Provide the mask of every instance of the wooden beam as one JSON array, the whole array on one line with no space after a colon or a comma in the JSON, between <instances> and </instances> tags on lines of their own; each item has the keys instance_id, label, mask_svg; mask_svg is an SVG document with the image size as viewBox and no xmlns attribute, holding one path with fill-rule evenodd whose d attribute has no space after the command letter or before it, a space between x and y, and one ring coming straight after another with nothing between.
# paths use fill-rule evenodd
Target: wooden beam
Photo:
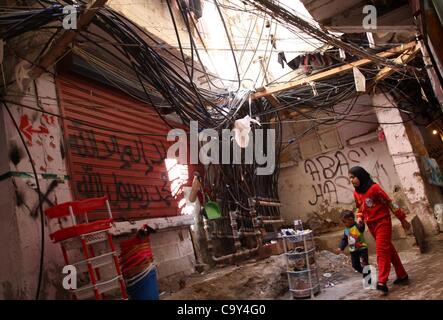
<instances>
[{"instance_id":1,"label":"wooden beam","mask_svg":"<svg viewBox=\"0 0 443 320\"><path fill-rule=\"evenodd\" d=\"M87 27L92 20L95 15L96 10L102 7L108 0L95 0L88 6L80 17L77 22L77 29L73 30L65 30L62 35L59 36L55 42L47 52L40 60L35 67L30 70L29 74L32 79L36 79L37 78L62 57L69 45L73 42L78 33Z\"/></svg>"},{"instance_id":2,"label":"wooden beam","mask_svg":"<svg viewBox=\"0 0 443 320\"><path fill-rule=\"evenodd\" d=\"M284 84L268 88L265 88L265 90L255 93L251 98L256 99L292 89L306 84L313 81L318 81L350 70L354 67L362 66L373 62L372 60L366 59L362 59L357 61L333 68L329 70L312 75L295 81L291 81ZM388 50L377 54L378 57L385 58L390 57L398 53L414 48L416 44L415 42L411 42Z\"/></svg>"},{"instance_id":3,"label":"wooden beam","mask_svg":"<svg viewBox=\"0 0 443 320\"><path fill-rule=\"evenodd\" d=\"M412 60L420 50L420 44L417 43L414 48L411 49L403 53L393 61L397 64L405 64ZM391 75L391 74L395 72L392 68L386 67L381 70L378 73L375 77L374 81L377 82L382 80Z\"/></svg>"}]
</instances>

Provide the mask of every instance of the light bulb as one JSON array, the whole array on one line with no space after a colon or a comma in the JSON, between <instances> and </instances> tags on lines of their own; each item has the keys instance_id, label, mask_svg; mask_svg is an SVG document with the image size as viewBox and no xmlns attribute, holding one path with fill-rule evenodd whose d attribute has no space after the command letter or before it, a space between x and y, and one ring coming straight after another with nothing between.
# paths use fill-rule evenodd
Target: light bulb
<instances>
[{"instance_id":1,"label":"light bulb","mask_svg":"<svg viewBox=\"0 0 443 320\"><path fill-rule=\"evenodd\" d=\"M434 129L432 132L435 136L436 135L438 134L438 131Z\"/></svg>"}]
</instances>

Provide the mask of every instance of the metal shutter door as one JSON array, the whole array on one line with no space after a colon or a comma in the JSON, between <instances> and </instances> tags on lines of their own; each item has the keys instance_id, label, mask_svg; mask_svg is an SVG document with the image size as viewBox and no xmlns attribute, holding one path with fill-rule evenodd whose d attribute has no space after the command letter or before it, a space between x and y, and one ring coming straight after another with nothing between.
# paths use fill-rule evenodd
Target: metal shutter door
<instances>
[{"instance_id":1,"label":"metal shutter door","mask_svg":"<svg viewBox=\"0 0 443 320\"><path fill-rule=\"evenodd\" d=\"M66 151L70 174L71 186L76 199L109 195L114 218L120 219L175 216L180 214L179 204L182 197L181 193L183 185L188 182L188 166L173 164L168 169L165 161L167 149L170 143L165 140L169 128L161 119L152 107L130 97L114 89L77 76L65 74L57 77L57 85L63 116L67 119L63 121ZM159 136L145 136L135 135L136 132L155 134ZM173 192L171 192L171 181L173 186Z\"/></svg>"}]
</instances>

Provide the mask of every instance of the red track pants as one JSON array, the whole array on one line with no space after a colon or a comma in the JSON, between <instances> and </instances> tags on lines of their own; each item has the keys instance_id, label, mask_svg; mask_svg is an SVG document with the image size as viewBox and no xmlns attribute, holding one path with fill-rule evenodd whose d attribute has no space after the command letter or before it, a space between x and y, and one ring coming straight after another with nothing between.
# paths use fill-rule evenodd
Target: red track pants
<instances>
[{"instance_id":1,"label":"red track pants","mask_svg":"<svg viewBox=\"0 0 443 320\"><path fill-rule=\"evenodd\" d=\"M390 265L393 264L397 278L404 278L407 274L404 268L396 250L393 245L391 240L392 234L392 224L391 219L389 216L388 218L384 218L373 223L368 223L368 227L375 240L376 246L376 253L378 269L378 282L383 284L387 283L390 271Z\"/></svg>"}]
</instances>

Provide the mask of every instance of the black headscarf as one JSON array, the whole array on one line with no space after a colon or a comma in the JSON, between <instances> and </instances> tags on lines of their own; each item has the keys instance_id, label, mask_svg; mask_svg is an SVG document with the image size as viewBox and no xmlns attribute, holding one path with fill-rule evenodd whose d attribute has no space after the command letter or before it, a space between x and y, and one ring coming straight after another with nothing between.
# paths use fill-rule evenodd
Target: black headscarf
<instances>
[{"instance_id":1,"label":"black headscarf","mask_svg":"<svg viewBox=\"0 0 443 320\"><path fill-rule=\"evenodd\" d=\"M370 174L363 168L359 166L353 166L348 172L352 174L359 179L360 183L358 187L354 187L357 193L362 194L366 192L375 182L371 179Z\"/></svg>"}]
</instances>

